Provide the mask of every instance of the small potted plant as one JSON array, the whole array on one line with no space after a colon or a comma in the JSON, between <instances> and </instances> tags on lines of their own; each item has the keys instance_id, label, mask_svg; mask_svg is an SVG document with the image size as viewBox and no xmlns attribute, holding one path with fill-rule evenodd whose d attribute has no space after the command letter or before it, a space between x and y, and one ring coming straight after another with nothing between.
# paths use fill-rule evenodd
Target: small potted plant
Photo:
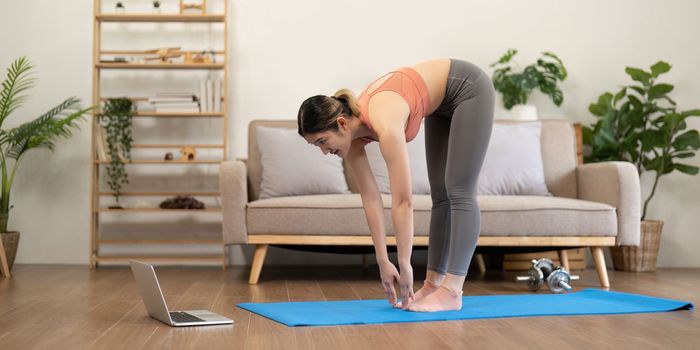
<instances>
[{"instance_id":1,"label":"small potted plant","mask_svg":"<svg viewBox=\"0 0 700 350\"><path fill-rule=\"evenodd\" d=\"M26 97L23 92L31 88L34 82L30 72L33 67L25 57L21 57L13 62L7 70L7 75L1 86L0 99L0 170L2 182L0 193L0 237L4 247L9 267L11 269L16 255L20 233L16 231L8 231L9 214L12 207L10 203L11 188L21 161L28 152L34 149L46 148L53 151L59 138L70 138L73 131L79 129L78 123L91 108L84 109L80 107L80 100L74 97L70 97L32 121L27 122L13 128L4 129L2 127L7 118L22 105Z\"/></svg>"},{"instance_id":2,"label":"small potted plant","mask_svg":"<svg viewBox=\"0 0 700 350\"><path fill-rule=\"evenodd\" d=\"M121 189L123 185L128 184L128 176L123 162L131 160L132 128L132 120L134 108L133 102L129 98L123 97L121 98L108 98L104 104L102 112L99 117L99 125L104 128L106 135L106 141L107 153L109 157L109 163L106 168L108 179L107 181L110 188L113 192L116 204L108 208L111 209L123 209L119 204L119 199L121 195Z\"/></svg>"},{"instance_id":3,"label":"small potted plant","mask_svg":"<svg viewBox=\"0 0 700 350\"><path fill-rule=\"evenodd\" d=\"M647 171L655 172L653 187L644 202L641 218L641 238L639 247L631 246L611 247L614 269L630 271L655 271L656 262L663 224L662 220L650 220L646 218L648 206L656 191L660 177L676 170L689 175L698 174L698 167L679 162L680 159L694 157L700 146L700 139L698 131L693 129L685 131L687 118L700 116L700 109L679 111L674 100L667 95L674 89L673 85L657 82L657 78L672 69L668 63L660 61L650 67L650 71L629 67L625 71L636 84L625 86L617 93L606 92L599 97L597 102L590 105L588 110L599 119L595 124L583 127L584 155L584 162L611 161L628 161L635 165L640 176Z\"/></svg>"},{"instance_id":4,"label":"small potted plant","mask_svg":"<svg viewBox=\"0 0 700 350\"><path fill-rule=\"evenodd\" d=\"M161 13L161 2L158 0L154 0L152 1L153 7L153 12L158 14Z\"/></svg>"},{"instance_id":5,"label":"small potted plant","mask_svg":"<svg viewBox=\"0 0 700 350\"><path fill-rule=\"evenodd\" d=\"M543 57L522 69L515 62L511 61L518 51L510 48L498 61L489 66L495 69L492 78L495 90L502 94L504 107L511 112L512 116L518 119L529 120L537 119L536 106L526 104L532 92L536 89L549 96L558 107L563 103L563 94L557 83L566 79L567 72L562 62L553 52L543 52Z\"/></svg>"},{"instance_id":6,"label":"small potted plant","mask_svg":"<svg viewBox=\"0 0 700 350\"><path fill-rule=\"evenodd\" d=\"M118 1L115 5L115 12L118 13L123 14L125 11L125 6L124 6L122 1Z\"/></svg>"}]
</instances>

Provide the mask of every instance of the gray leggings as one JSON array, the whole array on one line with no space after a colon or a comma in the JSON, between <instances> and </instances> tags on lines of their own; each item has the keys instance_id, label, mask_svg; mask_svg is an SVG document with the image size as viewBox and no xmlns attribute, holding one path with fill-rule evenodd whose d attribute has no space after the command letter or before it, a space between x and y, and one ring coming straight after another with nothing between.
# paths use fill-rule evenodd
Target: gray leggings
<instances>
[{"instance_id":1,"label":"gray leggings","mask_svg":"<svg viewBox=\"0 0 700 350\"><path fill-rule=\"evenodd\" d=\"M425 118L425 142L429 181L431 190L432 208L429 232L428 269L443 274L448 273L465 277L480 233L480 211L477 200L477 183L492 131L495 97L493 85L488 75L477 66L466 61L451 59L445 98L438 109L432 114Z\"/></svg>"}]
</instances>

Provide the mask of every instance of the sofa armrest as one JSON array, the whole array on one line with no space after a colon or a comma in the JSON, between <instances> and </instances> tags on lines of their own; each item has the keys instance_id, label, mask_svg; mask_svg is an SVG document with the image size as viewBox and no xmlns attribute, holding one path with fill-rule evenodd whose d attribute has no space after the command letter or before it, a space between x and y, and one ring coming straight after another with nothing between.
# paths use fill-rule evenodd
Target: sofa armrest
<instances>
[{"instance_id":1,"label":"sofa armrest","mask_svg":"<svg viewBox=\"0 0 700 350\"><path fill-rule=\"evenodd\" d=\"M221 194L223 237L224 244L238 244L247 243L246 209L248 200L247 181L247 171L245 163L239 159L234 161L226 161L221 163L219 174L219 186Z\"/></svg>"},{"instance_id":2,"label":"sofa armrest","mask_svg":"<svg viewBox=\"0 0 700 350\"><path fill-rule=\"evenodd\" d=\"M616 210L618 229L616 241L617 246L624 245L638 246L640 242L641 210L641 196L639 176L635 166L629 162L617 161L581 164L577 166L577 182L579 199L605 203L614 206Z\"/></svg>"}]
</instances>

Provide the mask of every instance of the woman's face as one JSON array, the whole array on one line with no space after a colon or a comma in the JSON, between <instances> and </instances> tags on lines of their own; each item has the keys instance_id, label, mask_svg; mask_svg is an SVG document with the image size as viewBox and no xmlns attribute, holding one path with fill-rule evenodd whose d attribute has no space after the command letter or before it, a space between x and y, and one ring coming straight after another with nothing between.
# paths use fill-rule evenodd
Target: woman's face
<instances>
[{"instance_id":1,"label":"woman's face","mask_svg":"<svg viewBox=\"0 0 700 350\"><path fill-rule=\"evenodd\" d=\"M342 158L349 150L351 142L351 135L347 121L344 117L339 117L337 121L339 126L339 131L326 131L312 134L308 134L303 137L307 140L307 142L315 146L319 147L324 154L328 154L329 153L334 154Z\"/></svg>"}]
</instances>

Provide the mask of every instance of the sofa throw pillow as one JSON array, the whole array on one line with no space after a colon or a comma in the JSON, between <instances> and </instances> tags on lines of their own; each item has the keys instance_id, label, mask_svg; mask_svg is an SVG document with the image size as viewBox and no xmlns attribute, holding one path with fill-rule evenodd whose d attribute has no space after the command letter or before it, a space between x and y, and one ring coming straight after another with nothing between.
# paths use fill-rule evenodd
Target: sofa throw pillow
<instances>
[{"instance_id":1,"label":"sofa throw pillow","mask_svg":"<svg viewBox=\"0 0 700 350\"><path fill-rule=\"evenodd\" d=\"M425 149L425 138L423 126L421 127L417 135L411 142L407 143L407 148L411 172L412 186L412 190L413 194L430 194L430 187L428 179ZM380 150L378 141L366 144L365 149L370 166L374 175L378 186L381 193L390 194L390 187L387 167Z\"/></svg>"},{"instance_id":2,"label":"sofa throw pillow","mask_svg":"<svg viewBox=\"0 0 700 350\"><path fill-rule=\"evenodd\" d=\"M548 196L552 195L548 190L545 182L540 139L541 121L534 122L509 124L494 124L489 144L479 177L477 194L484 195L531 195Z\"/></svg>"},{"instance_id":3,"label":"sofa throw pillow","mask_svg":"<svg viewBox=\"0 0 700 350\"><path fill-rule=\"evenodd\" d=\"M257 144L261 155L262 174L260 199L276 197L299 195L350 193L343 170L342 158L332 155L324 155L319 148L308 143L299 135L295 129L257 126L256 131Z\"/></svg>"},{"instance_id":4,"label":"sofa throw pillow","mask_svg":"<svg viewBox=\"0 0 700 350\"><path fill-rule=\"evenodd\" d=\"M493 129L488 149L479 177L479 182L477 190L477 195L534 195L551 196L545 182L540 143L541 121L528 123L510 124L495 123ZM430 194L430 187L427 172L424 131L422 127L416 138L407 144L411 169L413 194ZM390 189L387 168L380 151L378 142L372 142L365 146L369 163L381 193L390 193Z\"/></svg>"}]
</instances>

